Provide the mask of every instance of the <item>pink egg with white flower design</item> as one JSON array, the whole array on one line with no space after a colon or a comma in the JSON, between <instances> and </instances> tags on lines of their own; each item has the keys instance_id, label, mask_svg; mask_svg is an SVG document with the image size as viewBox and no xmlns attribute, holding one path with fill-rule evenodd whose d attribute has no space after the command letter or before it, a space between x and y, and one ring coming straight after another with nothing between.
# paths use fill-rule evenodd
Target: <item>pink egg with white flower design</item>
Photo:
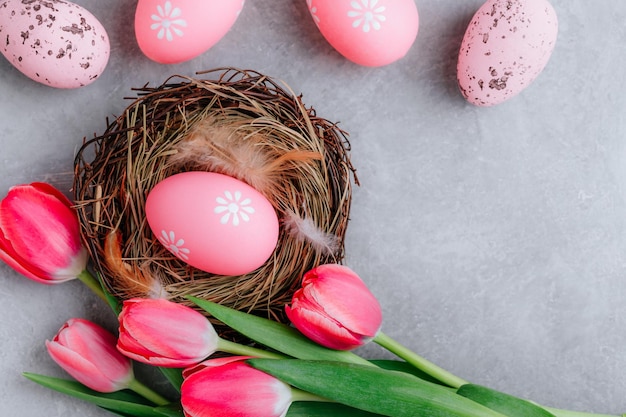
<instances>
[{"instance_id":1,"label":"pink egg with white flower design","mask_svg":"<svg viewBox=\"0 0 626 417\"><path fill-rule=\"evenodd\" d=\"M216 173L192 171L173 175L158 183L149 193L145 205L145 211L148 223L156 238L171 252L181 260L198 269L218 275L241 275L252 272L263 265L272 254L278 241L279 227L276 211L268 200L253 187L232 177Z\"/></svg>"},{"instance_id":2,"label":"pink egg with white flower design","mask_svg":"<svg viewBox=\"0 0 626 417\"><path fill-rule=\"evenodd\" d=\"M193 59L205 52L221 40L235 23L244 5L245 0L139 0L135 14L135 33L138 45L144 54L149 58L159 63L170 64L179 63Z\"/></svg>"},{"instance_id":3,"label":"pink egg with white flower design","mask_svg":"<svg viewBox=\"0 0 626 417\"><path fill-rule=\"evenodd\" d=\"M338 52L351 61L360 65L374 67L383 66L394 62L405 56L413 44L417 36L419 24L418 10L413 0L306 0L311 16L323 36Z\"/></svg>"}]
</instances>

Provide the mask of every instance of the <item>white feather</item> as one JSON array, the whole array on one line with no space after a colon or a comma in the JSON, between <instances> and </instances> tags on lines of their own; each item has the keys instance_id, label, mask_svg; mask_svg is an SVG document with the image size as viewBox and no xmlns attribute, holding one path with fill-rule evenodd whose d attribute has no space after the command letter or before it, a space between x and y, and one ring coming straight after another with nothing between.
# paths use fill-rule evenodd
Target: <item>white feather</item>
<instances>
[{"instance_id":1,"label":"white feather","mask_svg":"<svg viewBox=\"0 0 626 417\"><path fill-rule=\"evenodd\" d=\"M158 278L155 278L153 281L149 291L147 295L147 298L156 299L167 299L171 296L170 295L165 289Z\"/></svg>"},{"instance_id":2,"label":"white feather","mask_svg":"<svg viewBox=\"0 0 626 417\"><path fill-rule=\"evenodd\" d=\"M323 230L316 226L312 219L308 218L302 218L292 211L287 211L283 221L286 231L291 235L297 239L311 243L316 251L329 255L335 255L339 248L339 238L333 234L324 232Z\"/></svg>"}]
</instances>

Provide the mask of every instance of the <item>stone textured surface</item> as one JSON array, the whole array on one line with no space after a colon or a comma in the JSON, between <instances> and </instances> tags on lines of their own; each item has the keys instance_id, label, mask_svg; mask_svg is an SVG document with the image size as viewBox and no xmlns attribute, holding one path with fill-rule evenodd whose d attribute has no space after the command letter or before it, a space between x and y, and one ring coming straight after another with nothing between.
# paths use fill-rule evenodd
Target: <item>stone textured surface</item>
<instances>
[{"instance_id":1,"label":"stone textured surface","mask_svg":"<svg viewBox=\"0 0 626 417\"><path fill-rule=\"evenodd\" d=\"M534 84L513 100L492 108L477 108L463 101L455 82L456 58L465 27L482 0L417 0L421 21L420 33L410 53L403 60L383 68L363 68L346 61L325 42L309 17L305 1L249 0L233 29L212 49L193 61L176 65L159 65L145 58L137 48L133 32L134 1L76 1L101 20L112 41L111 60L101 79L86 88L71 91L51 89L25 78L4 59L0 60L0 192L3 196L11 185L42 180L70 190L73 155L83 138L104 131L106 117L116 116L125 108L131 87L160 83L171 74L193 75L197 71L226 66L253 69L285 81L324 117L338 122L351 135L352 157L361 185L355 189L347 247L347 264L362 276L384 305L384 331L440 365L469 380L556 407L615 414L626 412L625 288L626 264L626 107L625 84L626 3L606 0L552 0L560 21L559 38L550 62ZM43 347L67 318L82 317L98 321L113 330L116 326L106 307L78 282L48 288L22 278L2 263L0 273L0 392L3 414L15 417L48 416L111 415L92 406L40 388L21 377L23 371L63 376ZM371 345L362 352L373 357L383 353Z\"/></svg>"}]
</instances>

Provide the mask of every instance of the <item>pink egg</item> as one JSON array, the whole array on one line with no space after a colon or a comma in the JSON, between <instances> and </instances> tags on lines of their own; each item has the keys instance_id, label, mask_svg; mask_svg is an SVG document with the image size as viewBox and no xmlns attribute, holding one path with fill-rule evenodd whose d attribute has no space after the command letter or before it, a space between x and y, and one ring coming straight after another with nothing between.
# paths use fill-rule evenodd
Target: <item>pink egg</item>
<instances>
[{"instance_id":1,"label":"pink egg","mask_svg":"<svg viewBox=\"0 0 626 417\"><path fill-rule=\"evenodd\" d=\"M418 32L419 22L418 12L414 0L307 0L308 8L313 19L325 39L341 54L352 62L365 66L377 67L392 63L405 56L415 41Z\"/></svg>"},{"instance_id":2,"label":"pink egg","mask_svg":"<svg viewBox=\"0 0 626 417\"><path fill-rule=\"evenodd\" d=\"M164 246L181 260L192 266L207 272L220 275L242 275L253 271L261 266L269 259L277 244L279 229L276 212L270 202L254 188L234 178L221 174L206 172L185 172L168 177L156 185L150 192L147 198L145 210L148 223L154 234Z\"/></svg>"},{"instance_id":3,"label":"pink egg","mask_svg":"<svg viewBox=\"0 0 626 417\"><path fill-rule=\"evenodd\" d=\"M244 4L244 0L138 0L135 16L135 33L138 44L143 53L149 58L159 63L168 64L179 63L190 60L204 53L218 42L230 29L238 18Z\"/></svg>"},{"instance_id":4,"label":"pink egg","mask_svg":"<svg viewBox=\"0 0 626 417\"><path fill-rule=\"evenodd\" d=\"M471 20L463 38L457 65L457 79L462 94L470 103L481 106L489 106L501 103L515 96L531 84L546 66L556 43L558 28L558 22L555 10L547 0L489 0L479 8Z\"/></svg>"},{"instance_id":5,"label":"pink egg","mask_svg":"<svg viewBox=\"0 0 626 417\"><path fill-rule=\"evenodd\" d=\"M0 4L0 34L1 42L0 51L9 60L11 64L26 76L42 84L58 88L78 88L92 83L101 75L107 65L110 53L109 39L105 29L96 17L79 5L63 0L46 1L40 0L3 0Z\"/></svg>"}]
</instances>

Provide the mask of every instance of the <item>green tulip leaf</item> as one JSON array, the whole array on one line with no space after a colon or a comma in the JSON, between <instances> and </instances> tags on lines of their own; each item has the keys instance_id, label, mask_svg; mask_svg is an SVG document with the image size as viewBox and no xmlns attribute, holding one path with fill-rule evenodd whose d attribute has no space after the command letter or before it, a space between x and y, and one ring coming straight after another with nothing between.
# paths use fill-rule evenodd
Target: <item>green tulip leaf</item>
<instances>
[{"instance_id":1,"label":"green tulip leaf","mask_svg":"<svg viewBox=\"0 0 626 417\"><path fill-rule=\"evenodd\" d=\"M179 403L156 407L152 410L155 412L154 416L163 417L185 417L181 405ZM135 414L128 414L102 407L100 407L112 413L121 417L135 417Z\"/></svg>"},{"instance_id":2,"label":"green tulip leaf","mask_svg":"<svg viewBox=\"0 0 626 417\"><path fill-rule=\"evenodd\" d=\"M159 407L156 408L141 397L129 391L121 391L113 393L101 393L90 389L75 381L29 373L22 374L30 380L39 384L45 387L59 392L94 404L109 411L125 417L162 417L167 414L158 411Z\"/></svg>"},{"instance_id":3,"label":"green tulip leaf","mask_svg":"<svg viewBox=\"0 0 626 417\"><path fill-rule=\"evenodd\" d=\"M425 380L439 385L446 386L437 379L424 372L412 365L407 362L398 360L390 360L374 359L369 362L383 369L397 371L406 373L411 374Z\"/></svg>"},{"instance_id":4,"label":"green tulip leaf","mask_svg":"<svg viewBox=\"0 0 626 417\"><path fill-rule=\"evenodd\" d=\"M111 410L103 407L99 407L117 416L122 417L134 417L133 415Z\"/></svg>"},{"instance_id":5,"label":"green tulip leaf","mask_svg":"<svg viewBox=\"0 0 626 417\"><path fill-rule=\"evenodd\" d=\"M541 407L528 401L485 387L479 385L469 384L464 384L457 391L458 394L498 412L505 414L510 417L556 417L552 413Z\"/></svg>"},{"instance_id":6,"label":"green tulip leaf","mask_svg":"<svg viewBox=\"0 0 626 417\"><path fill-rule=\"evenodd\" d=\"M173 403L168 405L156 407L155 406L154 410L164 417L185 417L180 403Z\"/></svg>"},{"instance_id":7,"label":"green tulip leaf","mask_svg":"<svg viewBox=\"0 0 626 417\"><path fill-rule=\"evenodd\" d=\"M351 352L329 349L317 344L306 337L297 330L285 324L249 314L205 300L194 297L187 298L228 326L245 336L271 349L299 359L323 360L366 364L370 363Z\"/></svg>"},{"instance_id":8,"label":"green tulip leaf","mask_svg":"<svg viewBox=\"0 0 626 417\"><path fill-rule=\"evenodd\" d=\"M353 408L342 404L329 402L321 402L300 401L292 403L285 417L380 417L381 415Z\"/></svg>"},{"instance_id":9,"label":"green tulip leaf","mask_svg":"<svg viewBox=\"0 0 626 417\"><path fill-rule=\"evenodd\" d=\"M281 360L271 359L251 359L246 361L252 366L304 391L309 392L324 398L372 413L396 417L413 417L422 415L432 417L503 417L503 415L458 394L453 390L423 380L407 373L385 370L380 368L347 363L290 359Z\"/></svg>"},{"instance_id":10,"label":"green tulip leaf","mask_svg":"<svg viewBox=\"0 0 626 417\"><path fill-rule=\"evenodd\" d=\"M176 391L180 393L181 388L183 380L182 373L182 368L171 368L159 367L159 369L169 382Z\"/></svg>"},{"instance_id":11,"label":"green tulip leaf","mask_svg":"<svg viewBox=\"0 0 626 417\"><path fill-rule=\"evenodd\" d=\"M134 417L133 415L124 413L117 411L111 410L103 407L99 407L117 416L122 417Z\"/></svg>"}]
</instances>

